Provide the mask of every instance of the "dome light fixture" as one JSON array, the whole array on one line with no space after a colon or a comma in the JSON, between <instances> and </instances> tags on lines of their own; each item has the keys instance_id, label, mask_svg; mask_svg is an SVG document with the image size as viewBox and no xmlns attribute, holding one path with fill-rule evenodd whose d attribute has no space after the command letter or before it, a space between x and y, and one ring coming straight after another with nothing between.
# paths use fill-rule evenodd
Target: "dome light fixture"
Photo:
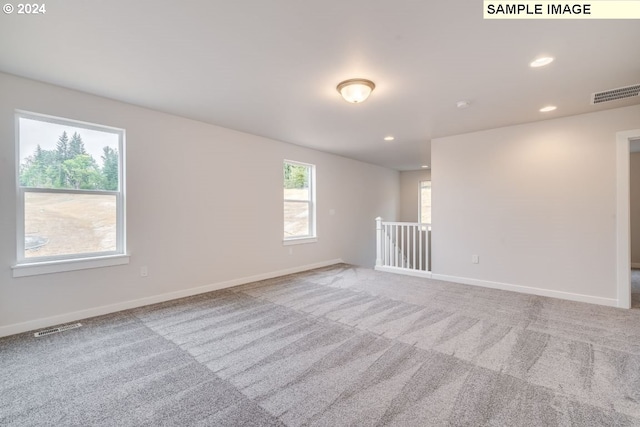
<instances>
[{"instance_id":1,"label":"dome light fixture","mask_svg":"<svg viewBox=\"0 0 640 427\"><path fill-rule=\"evenodd\" d=\"M375 85L372 81L365 79L361 79L351 79L343 81L337 85L337 91L340 93L344 100L350 103L361 103L367 99L375 87Z\"/></svg>"}]
</instances>

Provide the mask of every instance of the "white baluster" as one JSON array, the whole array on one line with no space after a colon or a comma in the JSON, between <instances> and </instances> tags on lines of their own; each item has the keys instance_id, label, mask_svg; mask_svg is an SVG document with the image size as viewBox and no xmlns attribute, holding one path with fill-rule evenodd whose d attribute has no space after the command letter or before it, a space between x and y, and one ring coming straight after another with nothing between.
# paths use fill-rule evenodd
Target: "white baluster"
<instances>
[{"instance_id":1,"label":"white baluster","mask_svg":"<svg viewBox=\"0 0 640 427\"><path fill-rule=\"evenodd\" d=\"M387 266L389 265L389 239L390 241L389 234L389 226L385 224L384 226L383 224L384 232L384 238L385 238L384 242L385 250L384 265Z\"/></svg>"},{"instance_id":2,"label":"white baluster","mask_svg":"<svg viewBox=\"0 0 640 427\"><path fill-rule=\"evenodd\" d=\"M382 266L383 264L382 255L383 257L382 250L383 252L382 243L383 235L382 218L377 216L376 221L376 261L375 266Z\"/></svg>"},{"instance_id":3,"label":"white baluster","mask_svg":"<svg viewBox=\"0 0 640 427\"><path fill-rule=\"evenodd\" d=\"M431 271L430 258L430 251L429 251L431 236L430 227L427 227L427 230L425 231L426 235L425 255L426 271Z\"/></svg>"},{"instance_id":4,"label":"white baluster","mask_svg":"<svg viewBox=\"0 0 640 427\"><path fill-rule=\"evenodd\" d=\"M419 226L419 262L420 270L423 270L423 265L422 248L423 244L422 233L422 226Z\"/></svg>"},{"instance_id":5,"label":"white baluster","mask_svg":"<svg viewBox=\"0 0 640 427\"><path fill-rule=\"evenodd\" d=\"M399 225L395 224L394 229L395 229L394 236L393 245L395 250L394 251L394 267L398 267L399 254L398 251L398 243L399 239L398 230L398 226Z\"/></svg>"},{"instance_id":6,"label":"white baluster","mask_svg":"<svg viewBox=\"0 0 640 427\"><path fill-rule=\"evenodd\" d=\"M412 226L412 255L413 259L412 268L416 269L416 225Z\"/></svg>"}]
</instances>

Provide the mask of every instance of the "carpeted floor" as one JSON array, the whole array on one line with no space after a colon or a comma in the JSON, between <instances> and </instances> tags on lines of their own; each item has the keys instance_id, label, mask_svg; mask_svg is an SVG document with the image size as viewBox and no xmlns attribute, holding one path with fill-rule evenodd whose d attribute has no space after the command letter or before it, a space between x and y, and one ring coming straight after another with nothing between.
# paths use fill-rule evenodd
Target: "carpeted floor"
<instances>
[{"instance_id":1,"label":"carpeted floor","mask_svg":"<svg viewBox=\"0 0 640 427\"><path fill-rule=\"evenodd\" d=\"M83 321L84 327L40 338L26 334L0 339L0 426L304 426L558 426L640 426L640 310L625 310L396 275L339 265ZM640 272L633 277L640 284Z\"/></svg>"}]
</instances>

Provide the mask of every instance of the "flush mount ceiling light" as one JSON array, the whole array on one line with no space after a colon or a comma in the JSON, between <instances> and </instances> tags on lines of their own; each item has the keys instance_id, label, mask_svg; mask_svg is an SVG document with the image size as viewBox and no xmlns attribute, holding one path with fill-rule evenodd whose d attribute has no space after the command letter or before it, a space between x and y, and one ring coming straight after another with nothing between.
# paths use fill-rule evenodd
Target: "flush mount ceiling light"
<instances>
[{"instance_id":1,"label":"flush mount ceiling light","mask_svg":"<svg viewBox=\"0 0 640 427\"><path fill-rule=\"evenodd\" d=\"M557 107L552 105L548 105L550 106L546 106L540 109L539 111L545 113L543 112L548 112L553 111L557 109Z\"/></svg>"},{"instance_id":2,"label":"flush mount ceiling light","mask_svg":"<svg viewBox=\"0 0 640 427\"><path fill-rule=\"evenodd\" d=\"M425 169L430 167L427 165L422 165L421 168L425 168Z\"/></svg>"},{"instance_id":3,"label":"flush mount ceiling light","mask_svg":"<svg viewBox=\"0 0 640 427\"><path fill-rule=\"evenodd\" d=\"M536 68L538 67L542 67L547 65L554 61L554 57L541 57L536 59L530 63L530 67Z\"/></svg>"},{"instance_id":4,"label":"flush mount ceiling light","mask_svg":"<svg viewBox=\"0 0 640 427\"><path fill-rule=\"evenodd\" d=\"M372 81L364 79L350 79L342 82L337 85L337 90L348 103L361 103L367 99L375 87L375 85Z\"/></svg>"},{"instance_id":5,"label":"flush mount ceiling light","mask_svg":"<svg viewBox=\"0 0 640 427\"><path fill-rule=\"evenodd\" d=\"M387 136L383 138L385 139L383 140L388 141L393 141L395 138L392 136Z\"/></svg>"}]
</instances>

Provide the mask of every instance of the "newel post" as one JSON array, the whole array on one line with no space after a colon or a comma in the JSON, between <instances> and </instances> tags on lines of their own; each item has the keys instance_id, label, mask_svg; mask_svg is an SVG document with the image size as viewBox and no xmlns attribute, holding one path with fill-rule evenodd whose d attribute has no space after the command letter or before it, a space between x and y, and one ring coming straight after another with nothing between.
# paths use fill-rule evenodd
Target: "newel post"
<instances>
[{"instance_id":1,"label":"newel post","mask_svg":"<svg viewBox=\"0 0 640 427\"><path fill-rule=\"evenodd\" d=\"M383 219L381 217L377 217L376 220L376 262L376 266L383 266L382 259L382 252L383 248L382 243L382 229L383 231L382 223Z\"/></svg>"}]
</instances>

